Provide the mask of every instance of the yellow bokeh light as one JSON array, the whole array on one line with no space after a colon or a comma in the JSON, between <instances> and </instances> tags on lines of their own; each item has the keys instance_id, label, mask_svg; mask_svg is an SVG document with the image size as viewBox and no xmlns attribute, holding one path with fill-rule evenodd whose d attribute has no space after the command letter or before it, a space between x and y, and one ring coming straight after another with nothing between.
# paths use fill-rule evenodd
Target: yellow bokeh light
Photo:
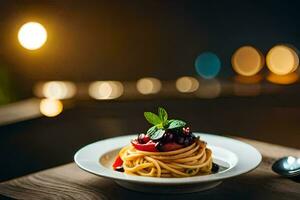
<instances>
[{"instance_id":1,"label":"yellow bokeh light","mask_svg":"<svg viewBox=\"0 0 300 200\"><path fill-rule=\"evenodd\" d=\"M137 89L140 93L145 95L158 93L161 89L162 85L160 80L155 78L147 77L145 78L143 78L137 81L137 86L136 84Z\"/></svg>"},{"instance_id":2,"label":"yellow bokeh light","mask_svg":"<svg viewBox=\"0 0 300 200\"><path fill-rule=\"evenodd\" d=\"M124 89L122 83L117 81L97 81L92 83L91 83L89 87L89 94L92 98L100 100L110 99L114 99L120 97L123 93Z\"/></svg>"},{"instance_id":3,"label":"yellow bokeh light","mask_svg":"<svg viewBox=\"0 0 300 200\"><path fill-rule=\"evenodd\" d=\"M47 32L45 28L39 23L35 22L29 22L22 25L22 26L19 30L18 35L18 39L21 45L25 48L31 50L35 50L40 48L47 40Z\"/></svg>"},{"instance_id":4,"label":"yellow bokeh light","mask_svg":"<svg viewBox=\"0 0 300 200\"><path fill-rule=\"evenodd\" d=\"M197 79L193 77L183 76L185 77L181 77L176 80L176 87L179 92L185 93L189 93L194 92L198 89L199 85L199 83Z\"/></svg>"},{"instance_id":5,"label":"yellow bokeh light","mask_svg":"<svg viewBox=\"0 0 300 200\"><path fill-rule=\"evenodd\" d=\"M238 75L234 77L234 80L237 82L247 84L252 84L261 82L263 80L263 76L260 74L255 74L257 75L250 76L246 76Z\"/></svg>"},{"instance_id":6,"label":"yellow bokeh light","mask_svg":"<svg viewBox=\"0 0 300 200\"><path fill-rule=\"evenodd\" d=\"M54 99L65 99L72 98L76 93L76 87L74 83L65 81L49 81L51 82L46 82L42 87L42 95L47 98Z\"/></svg>"},{"instance_id":7,"label":"yellow bokeh light","mask_svg":"<svg viewBox=\"0 0 300 200\"><path fill-rule=\"evenodd\" d=\"M263 54L257 49L251 46L243 46L238 49L233 55L231 59L233 69L239 74L245 76L252 76L256 74L261 70L264 65L265 61Z\"/></svg>"},{"instance_id":8,"label":"yellow bokeh light","mask_svg":"<svg viewBox=\"0 0 300 200\"><path fill-rule=\"evenodd\" d=\"M299 74L295 72L285 75L277 75L273 73L268 74L267 78L266 79L270 82L277 84L285 85L292 84L298 81L299 79Z\"/></svg>"},{"instance_id":9,"label":"yellow bokeh light","mask_svg":"<svg viewBox=\"0 0 300 200\"><path fill-rule=\"evenodd\" d=\"M219 96L220 96L222 90L221 83L216 79L212 79L208 80L208 79L206 80L202 80L200 81L198 90L196 91L196 95L201 98L205 98L209 99L216 98Z\"/></svg>"},{"instance_id":10,"label":"yellow bokeh light","mask_svg":"<svg viewBox=\"0 0 300 200\"><path fill-rule=\"evenodd\" d=\"M63 110L63 105L61 101L54 99L42 99L40 103L40 112L44 115L48 117L54 117L60 114Z\"/></svg>"},{"instance_id":11,"label":"yellow bokeh light","mask_svg":"<svg viewBox=\"0 0 300 200\"><path fill-rule=\"evenodd\" d=\"M278 75L286 75L293 72L298 68L299 62L299 58L295 50L285 45L277 45L270 49L270 50L267 55L267 65L270 71Z\"/></svg>"}]
</instances>

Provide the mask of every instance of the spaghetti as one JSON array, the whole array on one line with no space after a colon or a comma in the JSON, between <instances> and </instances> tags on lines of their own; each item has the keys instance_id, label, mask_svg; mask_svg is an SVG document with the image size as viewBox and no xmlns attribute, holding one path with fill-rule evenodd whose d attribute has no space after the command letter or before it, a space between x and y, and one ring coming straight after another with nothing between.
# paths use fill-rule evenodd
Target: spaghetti
<instances>
[{"instance_id":1,"label":"spaghetti","mask_svg":"<svg viewBox=\"0 0 300 200\"><path fill-rule=\"evenodd\" d=\"M192 144L186 147L176 150L164 152L155 152L143 151L137 150L134 146L130 145L123 148L121 150L119 153L120 158L123 160L123 164L124 172L128 174L152 177L187 177L191 176L209 174L212 168L212 153L210 149L206 148L206 143L198 139Z\"/></svg>"}]
</instances>

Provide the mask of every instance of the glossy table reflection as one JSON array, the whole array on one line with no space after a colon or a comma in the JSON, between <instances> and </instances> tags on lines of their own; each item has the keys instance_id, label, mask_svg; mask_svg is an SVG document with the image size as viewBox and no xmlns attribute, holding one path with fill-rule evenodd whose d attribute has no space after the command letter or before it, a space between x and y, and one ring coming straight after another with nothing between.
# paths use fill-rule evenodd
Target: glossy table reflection
<instances>
[{"instance_id":1,"label":"glossy table reflection","mask_svg":"<svg viewBox=\"0 0 300 200\"><path fill-rule=\"evenodd\" d=\"M259 199L296 199L300 198L300 183L276 175L271 169L271 165L275 159L287 155L300 156L300 150L285 147L246 139L240 139L256 147L263 154L263 161L257 169L247 174L231 179L225 181L219 186L214 189L204 192L179 195L161 195L136 192L124 189L120 187L112 181L107 179L101 178L81 170L73 163L46 170L23 177L0 183L0 194L8 197L20 199L144 199L163 199L167 198L178 199L184 199L188 200L193 199Z\"/></svg>"}]
</instances>

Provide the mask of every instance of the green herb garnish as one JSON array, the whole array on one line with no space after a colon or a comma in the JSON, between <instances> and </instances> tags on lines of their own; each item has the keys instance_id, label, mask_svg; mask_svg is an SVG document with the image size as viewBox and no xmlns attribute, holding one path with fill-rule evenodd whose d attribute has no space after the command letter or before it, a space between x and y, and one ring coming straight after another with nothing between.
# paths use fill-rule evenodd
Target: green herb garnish
<instances>
[{"instance_id":1,"label":"green herb garnish","mask_svg":"<svg viewBox=\"0 0 300 200\"><path fill-rule=\"evenodd\" d=\"M168 120L168 115L165 109L161 107L159 107L158 110L158 115L154 113L150 112L144 112L144 115L146 119L149 123L153 125L152 127L148 129L147 134L152 140L157 140L161 138L167 129L173 129L183 127L186 125L186 122L182 121L183 120L172 119Z\"/></svg>"}]
</instances>

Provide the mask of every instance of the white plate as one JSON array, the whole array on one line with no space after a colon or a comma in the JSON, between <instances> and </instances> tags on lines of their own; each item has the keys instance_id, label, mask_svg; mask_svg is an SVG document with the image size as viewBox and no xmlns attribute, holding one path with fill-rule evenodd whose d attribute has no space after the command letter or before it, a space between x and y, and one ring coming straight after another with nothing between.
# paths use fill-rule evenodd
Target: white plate
<instances>
[{"instance_id":1,"label":"white plate","mask_svg":"<svg viewBox=\"0 0 300 200\"><path fill-rule=\"evenodd\" d=\"M213 161L221 166L221 170L217 173L208 175L179 178L163 178L147 177L128 175L121 172L114 171L111 166L119 150L130 143L131 139L136 138L136 135L122 136L103 140L93 143L82 148L75 154L74 159L77 165L84 170L100 176L112 179L118 184L128 189L146 192L169 193L186 193L206 190L216 186L221 183L222 180L249 172L257 167L261 161L262 157L260 153L252 146L237 140L225 137L215 135L200 133L195 133L195 135L199 135L201 139L207 142L208 146L212 151Z\"/></svg>"}]
</instances>

